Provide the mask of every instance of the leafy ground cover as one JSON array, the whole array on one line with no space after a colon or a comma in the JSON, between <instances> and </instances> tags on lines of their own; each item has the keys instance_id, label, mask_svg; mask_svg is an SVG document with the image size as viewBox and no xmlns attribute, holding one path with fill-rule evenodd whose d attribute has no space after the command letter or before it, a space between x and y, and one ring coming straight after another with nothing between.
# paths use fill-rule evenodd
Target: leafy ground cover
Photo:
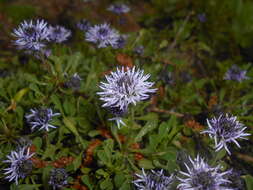
<instances>
[{"instance_id":1,"label":"leafy ground cover","mask_svg":"<svg viewBox=\"0 0 253 190\"><path fill-rule=\"evenodd\" d=\"M0 0L0 159L0 189L23 190L57 189L74 190L100 189L105 190L117 189L124 190L138 189L155 190L175 189L186 190L191 188L195 190L214 189L253 190L253 148L252 129L253 115L252 68L253 56L253 3L249 0L193 0L158 0L120 1L127 7L109 7L120 2L105 0L76 1L70 0ZM109 23L110 38L100 40L94 37L94 27L105 23ZM33 20L32 26L43 19L47 23L45 27L41 25L35 30L23 30L26 38L19 41L24 34L16 33L15 29L22 28L21 23L28 25ZM112 82L107 78L117 71L118 67L123 74ZM55 27L57 25L64 27L54 32L49 26ZM101 89L104 83L110 83L105 89ZM110 93L103 97L99 92ZM111 92L112 85L117 86ZM130 71L137 74L131 76ZM103 107L108 102L112 104ZM92 37L87 37L90 32ZM151 75L147 80L146 75Z\"/></svg>"}]
</instances>

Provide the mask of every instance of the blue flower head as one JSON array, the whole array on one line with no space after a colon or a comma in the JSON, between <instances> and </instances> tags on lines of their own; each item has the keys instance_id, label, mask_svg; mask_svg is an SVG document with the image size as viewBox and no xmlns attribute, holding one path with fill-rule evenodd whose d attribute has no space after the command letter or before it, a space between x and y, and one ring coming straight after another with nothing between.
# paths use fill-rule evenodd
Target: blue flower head
<instances>
[{"instance_id":1,"label":"blue flower head","mask_svg":"<svg viewBox=\"0 0 253 190\"><path fill-rule=\"evenodd\" d=\"M50 173L50 177L49 184L52 185L54 190L58 188L62 188L63 186L68 184L67 180L68 176L68 175L65 169L61 168L56 168L52 169Z\"/></svg>"},{"instance_id":2,"label":"blue flower head","mask_svg":"<svg viewBox=\"0 0 253 190\"><path fill-rule=\"evenodd\" d=\"M107 82L101 82L99 87L100 87L102 91L97 93L100 97L100 100L104 101L103 107L105 107L112 111L115 116L116 117L109 120L116 120L118 127L120 123L121 124L125 125L121 119L122 115L123 115L127 112L129 104L134 104L135 106L137 102L145 100L149 98L151 94L156 92L156 89L151 88L154 83L146 81L150 78L150 74L144 75L144 70L136 70L134 66L132 69L126 68L122 67L120 70L118 67L116 72L113 72L109 75L105 76Z\"/></svg>"},{"instance_id":3,"label":"blue flower head","mask_svg":"<svg viewBox=\"0 0 253 190\"><path fill-rule=\"evenodd\" d=\"M144 53L144 46L140 45L139 45L135 47L133 51L134 51L134 53L141 55L145 54Z\"/></svg>"},{"instance_id":4,"label":"blue flower head","mask_svg":"<svg viewBox=\"0 0 253 190\"><path fill-rule=\"evenodd\" d=\"M58 25L54 27L52 26L49 27L50 36L49 36L51 41L57 43L61 43L67 40L71 35L71 31L67 29L64 27Z\"/></svg>"},{"instance_id":5,"label":"blue flower head","mask_svg":"<svg viewBox=\"0 0 253 190\"><path fill-rule=\"evenodd\" d=\"M232 80L240 82L246 79L248 79L250 78L246 76L247 72L246 70L243 70L238 67L239 66L234 65L233 64L229 70L228 68L228 70L225 74L224 79L227 80Z\"/></svg>"},{"instance_id":6,"label":"blue flower head","mask_svg":"<svg viewBox=\"0 0 253 190\"><path fill-rule=\"evenodd\" d=\"M111 11L112 12L117 14L121 14L126 13L130 11L130 9L127 5L120 3L117 3L110 5L107 10Z\"/></svg>"},{"instance_id":7,"label":"blue flower head","mask_svg":"<svg viewBox=\"0 0 253 190\"><path fill-rule=\"evenodd\" d=\"M202 23L206 22L207 18L206 19L206 14L205 13L201 13L197 15L198 20Z\"/></svg>"},{"instance_id":8,"label":"blue flower head","mask_svg":"<svg viewBox=\"0 0 253 190\"><path fill-rule=\"evenodd\" d=\"M126 42L127 36L125 35L120 35L116 43L113 47L113 48L118 49L124 48L125 44L126 46Z\"/></svg>"},{"instance_id":9,"label":"blue flower head","mask_svg":"<svg viewBox=\"0 0 253 190\"><path fill-rule=\"evenodd\" d=\"M72 88L74 90L79 90L81 85L82 78L76 73L70 77L68 81L64 83L64 86L68 88Z\"/></svg>"},{"instance_id":10,"label":"blue flower head","mask_svg":"<svg viewBox=\"0 0 253 190\"><path fill-rule=\"evenodd\" d=\"M44 130L49 131L49 128L57 128L49 123L52 119L55 115L56 116L60 115L60 113L53 113L52 109L48 109L50 108L46 109L30 109L31 113L26 115L25 117L27 121L27 123L31 125L33 131L35 128L39 128L39 130Z\"/></svg>"},{"instance_id":11,"label":"blue flower head","mask_svg":"<svg viewBox=\"0 0 253 190\"><path fill-rule=\"evenodd\" d=\"M11 151L10 155L7 156L8 159L3 161L5 163L9 163L10 165L10 167L3 170L7 171L3 174L7 175L6 180L7 178L10 182L11 181L15 180L15 183L18 184L18 179L20 178L24 178L31 173L32 169L32 162L30 159L34 154L33 152L31 155L29 148L25 147L21 148L17 151Z\"/></svg>"},{"instance_id":12,"label":"blue flower head","mask_svg":"<svg viewBox=\"0 0 253 190\"><path fill-rule=\"evenodd\" d=\"M207 164L201 157L197 156L193 161L190 157L189 159L191 164L185 164L187 170L186 172L180 171L180 174L182 174L183 178L178 177L178 178L180 182L178 186L176 187L180 190L234 190L229 188L228 189L225 185L231 182L227 179L226 175L227 175L231 172L229 171L221 172L221 166L212 167Z\"/></svg>"},{"instance_id":13,"label":"blue flower head","mask_svg":"<svg viewBox=\"0 0 253 190\"><path fill-rule=\"evenodd\" d=\"M164 175L163 170L157 171L152 170L146 173L144 169L142 169L142 174L134 174L139 178L133 181L133 182L135 186L136 186L138 190L169 190L174 178L174 176L173 175L169 176Z\"/></svg>"},{"instance_id":14,"label":"blue flower head","mask_svg":"<svg viewBox=\"0 0 253 190\"><path fill-rule=\"evenodd\" d=\"M28 21L23 21L16 30L15 28L14 31L12 35L17 38L14 42L14 43L18 48L19 49L30 51L41 51L44 47L45 49L46 43L50 40L49 38L50 32L47 25L47 22L43 20L32 20Z\"/></svg>"},{"instance_id":15,"label":"blue flower head","mask_svg":"<svg viewBox=\"0 0 253 190\"><path fill-rule=\"evenodd\" d=\"M86 41L91 42L97 44L98 48L104 48L108 46L112 46L113 47L117 46L119 37L120 37L117 31L113 29L106 23L104 24L96 25L89 28L85 35L86 39Z\"/></svg>"},{"instance_id":16,"label":"blue flower head","mask_svg":"<svg viewBox=\"0 0 253 190\"><path fill-rule=\"evenodd\" d=\"M211 119L207 119L208 129L200 133L205 133L209 135L209 137L214 139L216 152L222 149L223 147L229 153L227 154L231 154L229 150L228 145L230 143L235 143L240 149L240 146L237 140L242 139L248 139L245 137L250 135L249 133L245 133L244 130L248 127L246 127L241 123L237 120L237 117L222 114L217 118L215 117Z\"/></svg>"},{"instance_id":17,"label":"blue flower head","mask_svg":"<svg viewBox=\"0 0 253 190\"><path fill-rule=\"evenodd\" d=\"M118 67L116 72L112 72L111 74L106 76L107 83L103 82L100 83L100 87L103 91L96 93L101 96L100 99L105 102L102 107L118 107L121 109L127 108L129 104L134 104L135 106L137 102L148 99L151 94L156 92L156 89L150 88L155 84L152 82L147 82L150 76L149 74L145 75L143 70L136 70L134 66L132 69L128 68L127 67L126 72L123 66L120 70Z\"/></svg>"},{"instance_id":18,"label":"blue flower head","mask_svg":"<svg viewBox=\"0 0 253 190\"><path fill-rule=\"evenodd\" d=\"M78 29L80 29L80 30L85 32L91 27L91 23L87 20L85 19L80 20L77 24Z\"/></svg>"}]
</instances>

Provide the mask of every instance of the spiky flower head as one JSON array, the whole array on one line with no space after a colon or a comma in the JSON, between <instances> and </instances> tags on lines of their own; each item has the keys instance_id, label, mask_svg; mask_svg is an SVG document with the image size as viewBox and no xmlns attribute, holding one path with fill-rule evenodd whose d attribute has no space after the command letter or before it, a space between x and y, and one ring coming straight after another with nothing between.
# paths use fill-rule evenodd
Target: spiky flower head
<instances>
[{"instance_id":1,"label":"spiky flower head","mask_svg":"<svg viewBox=\"0 0 253 190\"><path fill-rule=\"evenodd\" d=\"M91 23L87 20L85 19L80 20L77 24L78 29L79 29L85 32L86 31L91 27Z\"/></svg>"},{"instance_id":2,"label":"spiky flower head","mask_svg":"<svg viewBox=\"0 0 253 190\"><path fill-rule=\"evenodd\" d=\"M111 11L112 12L117 14L121 14L126 13L130 11L130 9L127 5L120 3L117 3L110 5L107 10Z\"/></svg>"},{"instance_id":3,"label":"spiky flower head","mask_svg":"<svg viewBox=\"0 0 253 190\"><path fill-rule=\"evenodd\" d=\"M24 147L22 148L21 148L17 151L11 151L11 153L6 157L9 159L2 161L5 163L10 163L10 167L3 170L7 171L3 174L7 175L6 180L7 178L10 182L11 181L15 180L15 183L18 184L18 179L20 178L24 178L31 173L32 169L32 161L29 159L35 154L30 152L29 148L25 147Z\"/></svg>"},{"instance_id":4,"label":"spiky flower head","mask_svg":"<svg viewBox=\"0 0 253 190\"><path fill-rule=\"evenodd\" d=\"M245 133L244 130L248 127L246 127L241 123L238 121L236 116L232 116L222 114L217 118L215 117L211 119L207 119L208 129L201 132L201 133L205 133L209 135L209 137L214 139L216 152L222 149L223 147L229 153L227 154L231 154L228 147L228 143L235 143L240 149L240 144L236 141L239 139L248 139L244 137L251 135L249 133Z\"/></svg>"},{"instance_id":5,"label":"spiky flower head","mask_svg":"<svg viewBox=\"0 0 253 190\"><path fill-rule=\"evenodd\" d=\"M49 27L50 34L49 38L50 36L50 39L52 42L61 43L67 40L71 35L71 31L62 26L57 25L57 26L54 27L52 26Z\"/></svg>"},{"instance_id":6,"label":"spiky flower head","mask_svg":"<svg viewBox=\"0 0 253 190\"><path fill-rule=\"evenodd\" d=\"M70 77L68 81L64 83L65 87L70 88L72 88L74 90L79 90L81 85L81 82L82 78L76 73Z\"/></svg>"},{"instance_id":7,"label":"spiky flower head","mask_svg":"<svg viewBox=\"0 0 253 190\"><path fill-rule=\"evenodd\" d=\"M206 22L207 18L206 19L206 14L205 13L201 13L197 15L198 20L202 23Z\"/></svg>"},{"instance_id":8,"label":"spiky flower head","mask_svg":"<svg viewBox=\"0 0 253 190\"><path fill-rule=\"evenodd\" d=\"M223 185L227 184L225 183L229 183L231 182L225 178L227 177L225 177L230 171L221 172L221 166L212 167L207 164L204 160L203 158L199 157L199 154L193 161L189 156L189 159L191 163L190 165L185 164L187 171L184 172L182 171L179 172L186 178L178 178L180 182L178 186L176 187L180 190L232 190Z\"/></svg>"},{"instance_id":9,"label":"spiky flower head","mask_svg":"<svg viewBox=\"0 0 253 190\"><path fill-rule=\"evenodd\" d=\"M144 47L145 46L139 45L134 48L134 52L137 54L142 55L144 54Z\"/></svg>"},{"instance_id":10,"label":"spiky flower head","mask_svg":"<svg viewBox=\"0 0 253 190\"><path fill-rule=\"evenodd\" d=\"M43 108L39 109L30 109L31 113L26 115L25 117L29 125L30 124L32 128L33 131L35 128L39 128L39 130L44 130L49 131L49 128L57 128L49 123L52 119L55 115L56 116L60 115L60 113L53 113L52 109L48 108L45 109Z\"/></svg>"},{"instance_id":11,"label":"spiky flower head","mask_svg":"<svg viewBox=\"0 0 253 190\"><path fill-rule=\"evenodd\" d=\"M232 169L231 169L229 173L228 173L226 177L227 177L227 179L232 183L226 183L226 186L230 188L230 189L237 190L244 190L246 189L244 181L242 177L241 178L242 172L240 170Z\"/></svg>"},{"instance_id":12,"label":"spiky flower head","mask_svg":"<svg viewBox=\"0 0 253 190\"><path fill-rule=\"evenodd\" d=\"M105 23L103 24L97 25L90 27L89 28L85 35L87 41L97 44L98 48L104 48L108 46L112 46L113 47L117 45L117 42L119 38L119 36L118 32L114 29L111 28L109 24Z\"/></svg>"},{"instance_id":13,"label":"spiky flower head","mask_svg":"<svg viewBox=\"0 0 253 190\"><path fill-rule=\"evenodd\" d=\"M152 82L147 82L150 76L149 74L145 75L143 70L138 69L136 70L134 66L132 69L126 67L126 72L123 66L121 69L117 68L116 72L111 72L111 74L105 76L107 83L101 82L99 87L104 91L96 93L101 96L100 99L105 102L102 107L118 107L121 109L127 108L129 104L134 104L135 106L137 102L148 99L151 94L156 92L156 89L151 89L154 83Z\"/></svg>"},{"instance_id":14,"label":"spiky flower head","mask_svg":"<svg viewBox=\"0 0 253 190\"><path fill-rule=\"evenodd\" d=\"M62 188L63 186L68 184L67 180L68 176L68 175L65 169L63 168L55 168L53 169L52 169L50 173L50 177L49 184L53 186L53 189Z\"/></svg>"},{"instance_id":15,"label":"spiky flower head","mask_svg":"<svg viewBox=\"0 0 253 190\"><path fill-rule=\"evenodd\" d=\"M113 47L115 49L119 49L124 48L125 44L126 46L127 35L120 35L116 43Z\"/></svg>"},{"instance_id":16,"label":"spiky flower head","mask_svg":"<svg viewBox=\"0 0 253 190\"><path fill-rule=\"evenodd\" d=\"M237 65L232 65L225 74L224 79L227 80L232 80L240 82L246 79L248 79L250 78L246 76L247 72L248 71L240 69Z\"/></svg>"},{"instance_id":17,"label":"spiky flower head","mask_svg":"<svg viewBox=\"0 0 253 190\"><path fill-rule=\"evenodd\" d=\"M47 41L51 40L49 38L50 32L47 26L47 22L43 20L34 20L36 21L31 20L29 21L23 21L16 30L15 28L14 31L12 34L13 36L17 38L14 42L15 45L20 49L26 50L29 51L39 51L43 49L46 45Z\"/></svg>"},{"instance_id":18,"label":"spiky flower head","mask_svg":"<svg viewBox=\"0 0 253 190\"><path fill-rule=\"evenodd\" d=\"M146 173L144 169L142 169L142 174L134 174L139 178L133 181L133 182L135 186L136 186L138 190L169 190L174 178L174 176L173 175L169 176L164 175L163 170L157 171L151 170Z\"/></svg>"}]
</instances>

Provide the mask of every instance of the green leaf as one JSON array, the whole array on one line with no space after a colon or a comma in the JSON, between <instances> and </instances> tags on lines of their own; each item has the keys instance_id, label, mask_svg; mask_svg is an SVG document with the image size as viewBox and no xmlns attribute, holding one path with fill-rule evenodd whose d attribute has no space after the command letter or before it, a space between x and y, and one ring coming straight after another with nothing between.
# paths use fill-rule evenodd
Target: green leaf
<instances>
[{"instance_id":1,"label":"green leaf","mask_svg":"<svg viewBox=\"0 0 253 190\"><path fill-rule=\"evenodd\" d=\"M83 175L81 178L82 182L86 185L87 185L88 188L92 190L93 189L93 185L92 185L88 175Z\"/></svg>"},{"instance_id":2,"label":"green leaf","mask_svg":"<svg viewBox=\"0 0 253 190\"><path fill-rule=\"evenodd\" d=\"M102 176L105 178L106 178L111 175L102 169L98 169L96 172L97 175Z\"/></svg>"},{"instance_id":3,"label":"green leaf","mask_svg":"<svg viewBox=\"0 0 253 190\"><path fill-rule=\"evenodd\" d=\"M61 113L64 114L62 107L62 105L60 100L58 96L54 94L51 96L51 100L55 105L55 107L59 110L60 110Z\"/></svg>"},{"instance_id":4,"label":"green leaf","mask_svg":"<svg viewBox=\"0 0 253 190\"><path fill-rule=\"evenodd\" d=\"M48 166L44 168L43 169L42 175L43 187L44 189L47 190L49 189L49 186L48 181L50 177L50 173L53 168L52 166Z\"/></svg>"},{"instance_id":5,"label":"green leaf","mask_svg":"<svg viewBox=\"0 0 253 190\"><path fill-rule=\"evenodd\" d=\"M17 190L35 190L40 187L42 186L39 184L21 184L19 185L18 186Z\"/></svg>"},{"instance_id":6,"label":"green leaf","mask_svg":"<svg viewBox=\"0 0 253 190\"><path fill-rule=\"evenodd\" d=\"M84 148L86 147L85 143L84 143L82 138L79 134L75 126L74 121L73 119L68 117L64 117L63 120L64 123L67 127L77 138L83 146Z\"/></svg>"},{"instance_id":7,"label":"green leaf","mask_svg":"<svg viewBox=\"0 0 253 190\"><path fill-rule=\"evenodd\" d=\"M152 161L145 159L143 159L139 161L138 164L140 168L149 169L154 169L155 168L152 162Z\"/></svg>"},{"instance_id":8,"label":"green leaf","mask_svg":"<svg viewBox=\"0 0 253 190\"><path fill-rule=\"evenodd\" d=\"M112 180L109 178L108 178L104 180L100 183L100 187L101 189L112 190L113 188Z\"/></svg>"},{"instance_id":9,"label":"green leaf","mask_svg":"<svg viewBox=\"0 0 253 190\"><path fill-rule=\"evenodd\" d=\"M57 147L53 145L49 144L46 149L43 155L42 159L49 158L51 158L53 161L55 153L57 149Z\"/></svg>"},{"instance_id":10,"label":"green leaf","mask_svg":"<svg viewBox=\"0 0 253 190\"><path fill-rule=\"evenodd\" d=\"M247 189L248 190L252 190L253 188L253 177L250 175L246 175L242 178L244 178L246 183Z\"/></svg>"},{"instance_id":11,"label":"green leaf","mask_svg":"<svg viewBox=\"0 0 253 190\"><path fill-rule=\"evenodd\" d=\"M29 90L29 88L24 88L22 89L17 93L16 94L14 97L14 101L17 102L19 102L22 98Z\"/></svg>"},{"instance_id":12,"label":"green leaf","mask_svg":"<svg viewBox=\"0 0 253 190\"><path fill-rule=\"evenodd\" d=\"M40 149L42 144L42 140L41 137L35 137L34 141L33 139L33 144L35 145L37 149Z\"/></svg>"},{"instance_id":13,"label":"green leaf","mask_svg":"<svg viewBox=\"0 0 253 190\"><path fill-rule=\"evenodd\" d=\"M74 172L75 171L81 166L83 153L79 154L79 155L75 157L75 159L72 164L73 164L74 168Z\"/></svg>"},{"instance_id":14,"label":"green leaf","mask_svg":"<svg viewBox=\"0 0 253 190\"><path fill-rule=\"evenodd\" d=\"M114 182L117 188L121 187L124 182L126 179L125 180L125 175L122 173L117 173L114 178Z\"/></svg>"},{"instance_id":15,"label":"green leaf","mask_svg":"<svg viewBox=\"0 0 253 190\"><path fill-rule=\"evenodd\" d=\"M141 141L143 136L144 136L149 132L155 129L157 125L157 122L155 121L148 121L146 124L140 131L135 138L134 142L138 142Z\"/></svg>"},{"instance_id":16,"label":"green leaf","mask_svg":"<svg viewBox=\"0 0 253 190\"><path fill-rule=\"evenodd\" d=\"M43 96L45 95L41 92L40 91L40 90L36 84L35 83L31 83L29 86L29 88L38 94L42 96Z\"/></svg>"}]
</instances>

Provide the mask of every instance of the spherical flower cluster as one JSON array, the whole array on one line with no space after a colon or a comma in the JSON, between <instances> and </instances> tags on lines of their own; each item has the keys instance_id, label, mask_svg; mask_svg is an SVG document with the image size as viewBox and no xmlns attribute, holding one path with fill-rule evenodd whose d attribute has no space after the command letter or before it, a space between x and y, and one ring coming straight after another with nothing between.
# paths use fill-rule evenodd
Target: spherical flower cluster
<instances>
[{"instance_id":1,"label":"spherical flower cluster","mask_svg":"<svg viewBox=\"0 0 253 190\"><path fill-rule=\"evenodd\" d=\"M116 44L112 47L115 49L119 49L124 48L124 47L126 44L127 35L120 35L119 38L118 37Z\"/></svg>"},{"instance_id":2,"label":"spherical flower cluster","mask_svg":"<svg viewBox=\"0 0 253 190\"><path fill-rule=\"evenodd\" d=\"M77 28L81 30L82 31L86 32L91 26L91 24L88 20L84 19L80 20L77 24Z\"/></svg>"},{"instance_id":3,"label":"spherical flower cluster","mask_svg":"<svg viewBox=\"0 0 253 190\"><path fill-rule=\"evenodd\" d=\"M190 157L189 159L191 163L190 165L185 164L186 168L187 168L187 172L180 171L180 173L186 178L178 178L180 182L178 186L176 187L180 190L233 190L231 189L226 187L225 184L230 183L230 181L226 179L226 175L230 173L230 171L221 172L221 168L219 165L215 167L212 167L207 164L204 160L198 156L193 161Z\"/></svg>"},{"instance_id":4,"label":"spherical flower cluster","mask_svg":"<svg viewBox=\"0 0 253 190\"><path fill-rule=\"evenodd\" d=\"M120 118L123 115L127 112L129 104L134 104L135 106L137 102L148 99L151 94L156 92L156 89L152 89L154 82L147 82L150 76L150 74L144 75L144 71L139 69L137 71L134 66L132 69L126 68L122 67L121 69L117 68L116 72L113 72L109 75L105 76L107 83L101 82L99 87L102 89L102 92L99 92L96 94L100 95L100 99L104 102L103 107L107 107L111 110L114 110L114 115L117 117L111 120L116 120L117 124L121 123L123 124Z\"/></svg>"},{"instance_id":5,"label":"spherical flower cluster","mask_svg":"<svg viewBox=\"0 0 253 190\"><path fill-rule=\"evenodd\" d=\"M127 5L119 3L115 3L115 4L110 5L107 10L111 11L112 12L117 14L121 14L126 13L130 11L130 9Z\"/></svg>"},{"instance_id":6,"label":"spherical flower cluster","mask_svg":"<svg viewBox=\"0 0 253 190\"><path fill-rule=\"evenodd\" d=\"M61 43L67 40L71 35L71 31L61 26L58 25L54 27L52 26L49 27L50 36L49 37L52 42Z\"/></svg>"},{"instance_id":7,"label":"spherical flower cluster","mask_svg":"<svg viewBox=\"0 0 253 190\"><path fill-rule=\"evenodd\" d=\"M47 26L47 22L43 20L37 20L35 21L32 20L28 21L23 21L19 26L17 29L14 29L13 36L17 38L14 42L15 45L20 49L22 49L30 51L39 51L43 49L46 45L46 43L50 40L49 38L50 32Z\"/></svg>"},{"instance_id":8,"label":"spherical flower cluster","mask_svg":"<svg viewBox=\"0 0 253 190\"><path fill-rule=\"evenodd\" d=\"M153 82L149 82L145 81L150 78L150 74L144 75L144 71L139 69L137 71L134 66L132 69L128 68L125 71L123 66L120 70L118 67L116 72L111 72L111 74L106 76L107 83L103 82L101 82L99 87L104 91L96 93L101 96L101 100L105 102L102 107L118 107L121 109L127 108L129 104L134 104L135 106L137 102L148 99L150 95L151 94L157 91L155 90L157 89L151 89L154 83Z\"/></svg>"},{"instance_id":9,"label":"spherical flower cluster","mask_svg":"<svg viewBox=\"0 0 253 190\"><path fill-rule=\"evenodd\" d=\"M62 188L63 186L68 184L67 180L68 176L68 175L65 169L61 168L56 168L52 169L50 173L50 177L49 184L52 185L54 190L58 188Z\"/></svg>"},{"instance_id":10,"label":"spherical flower cluster","mask_svg":"<svg viewBox=\"0 0 253 190\"><path fill-rule=\"evenodd\" d=\"M104 48L108 46L110 46L114 47L118 44L118 40L120 36L118 32L110 27L110 25L106 23L98 25L97 25L90 27L89 28L85 35L86 41L88 41L97 44L98 48Z\"/></svg>"},{"instance_id":11,"label":"spherical flower cluster","mask_svg":"<svg viewBox=\"0 0 253 190\"><path fill-rule=\"evenodd\" d=\"M144 47L145 46L139 45L134 48L134 52L137 54L142 55L144 54Z\"/></svg>"},{"instance_id":12,"label":"spherical flower cluster","mask_svg":"<svg viewBox=\"0 0 253 190\"><path fill-rule=\"evenodd\" d=\"M224 79L227 80L232 80L240 82L244 80L250 78L246 76L247 72L246 70L243 70L238 67L239 66L234 65L233 64L229 70L228 68L228 70L225 74Z\"/></svg>"},{"instance_id":13,"label":"spherical flower cluster","mask_svg":"<svg viewBox=\"0 0 253 190\"><path fill-rule=\"evenodd\" d=\"M207 119L208 129L201 132L202 133L206 133L210 136L209 137L214 139L216 152L223 148L229 153L227 154L231 154L227 145L229 143L235 143L240 149L240 144L236 141L239 139L248 139L244 137L251 135L248 133L243 132L246 128L243 124L238 121L237 122L237 117L232 116L230 117L227 113L226 115L222 114L217 118L215 117L210 120Z\"/></svg>"},{"instance_id":14,"label":"spherical flower cluster","mask_svg":"<svg viewBox=\"0 0 253 190\"><path fill-rule=\"evenodd\" d=\"M202 23L206 22L207 21L206 14L205 13L201 13L197 15L198 20Z\"/></svg>"},{"instance_id":15,"label":"spherical flower cluster","mask_svg":"<svg viewBox=\"0 0 253 190\"><path fill-rule=\"evenodd\" d=\"M142 174L135 174L138 178L137 180L133 181L134 185L136 186L138 190L169 190L174 178L174 176L173 175L169 176L170 177L164 175L163 170L157 171L151 170L151 172L145 173L145 171L146 170L142 169Z\"/></svg>"},{"instance_id":16,"label":"spherical flower cluster","mask_svg":"<svg viewBox=\"0 0 253 190\"><path fill-rule=\"evenodd\" d=\"M76 73L70 77L68 81L64 83L64 86L67 88L72 88L74 90L79 90L81 85L81 82L82 78Z\"/></svg>"},{"instance_id":17,"label":"spherical flower cluster","mask_svg":"<svg viewBox=\"0 0 253 190\"><path fill-rule=\"evenodd\" d=\"M9 168L3 169L7 172L3 173L8 176L5 178L11 181L15 180L15 183L18 184L18 179L21 178L25 178L32 170L32 162L30 159L34 154L33 152L31 155L29 148L25 147L24 147L22 148L21 148L17 151L11 151L10 155L7 156L8 160L4 160L3 162L5 163L9 163L11 164Z\"/></svg>"},{"instance_id":18,"label":"spherical flower cluster","mask_svg":"<svg viewBox=\"0 0 253 190\"><path fill-rule=\"evenodd\" d=\"M49 131L49 128L57 128L49 123L52 119L55 115L56 116L60 115L60 113L53 113L52 109L31 109L31 114L28 114L25 116L28 123L29 124L31 125L33 131L35 128L39 128L39 130L46 129L44 130Z\"/></svg>"}]
</instances>

